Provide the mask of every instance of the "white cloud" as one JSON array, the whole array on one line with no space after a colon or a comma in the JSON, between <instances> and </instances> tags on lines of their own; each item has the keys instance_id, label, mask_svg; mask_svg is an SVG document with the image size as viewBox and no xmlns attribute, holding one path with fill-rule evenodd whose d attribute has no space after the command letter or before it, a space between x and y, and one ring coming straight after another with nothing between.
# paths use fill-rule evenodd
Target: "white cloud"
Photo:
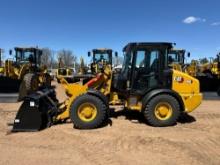
<instances>
[{"instance_id":1,"label":"white cloud","mask_svg":"<svg viewBox=\"0 0 220 165\"><path fill-rule=\"evenodd\" d=\"M220 22L214 22L210 25L213 26L220 26Z\"/></svg>"},{"instance_id":2,"label":"white cloud","mask_svg":"<svg viewBox=\"0 0 220 165\"><path fill-rule=\"evenodd\" d=\"M191 24L197 22L206 22L206 19L198 17L190 16L186 18L183 20L183 23L187 24Z\"/></svg>"}]
</instances>

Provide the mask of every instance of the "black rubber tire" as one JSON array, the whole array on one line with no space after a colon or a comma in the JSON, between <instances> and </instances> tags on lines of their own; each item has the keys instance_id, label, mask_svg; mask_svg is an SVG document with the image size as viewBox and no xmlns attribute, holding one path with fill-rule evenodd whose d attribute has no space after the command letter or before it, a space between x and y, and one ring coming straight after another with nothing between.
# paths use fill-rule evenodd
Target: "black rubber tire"
<instances>
[{"instance_id":1,"label":"black rubber tire","mask_svg":"<svg viewBox=\"0 0 220 165\"><path fill-rule=\"evenodd\" d=\"M24 77L19 87L19 92L18 101L22 101L24 98L25 97L28 95L33 93L39 89L39 88L37 85L35 89L33 87L34 80L36 83L36 80L39 85L39 80L38 76L32 73L26 73L28 74L24 75Z\"/></svg>"},{"instance_id":2,"label":"black rubber tire","mask_svg":"<svg viewBox=\"0 0 220 165\"><path fill-rule=\"evenodd\" d=\"M39 85L39 80L38 75L37 75L33 73L28 73L24 76L23 81L24 82L27 93L28 94L29 94L38 90L37 86L35 86L35 84L37 81Z\"/></svg>"},{"instance_id":3,"label":"black rubber tire","mask_svg":"<svg viewBox=\"0 0 220 165\"><path fill-rule=\"evenodd\" d=\"M217 90L217 95L220 96L220 86Z\"/></svg>"},{"instance_id":4,"label":"black rubber tire","mask_svg":"<svg viewBox=\"0 0 220 165\"><path fill-rule=\"evenodd\" d=\"M43 76L43 86L47 87L51 87L51 83L52 79L50 75L47 73L46 72Z\"/></svg>"},{"instance_id":5,"label":"black rubber tire","mask_svg":"<svg viewBox=\"0 0 220 165\"><path fill-rule=\"evenodd\" d=\"M152 126L157 127L163 127L175 125L180 115L180 106L177 100L173 97L167 94L162 94L154 97L148 102L143 110L144 117L148 121L146 122ZM161 120L156 117L154 112L155 108L159 102L165 102L169 104L172 108L172 115L169 119L165 120Z\"/></svg>"},{"instance_id":6,"label":"black rubber tire","mask_svg":"<svg viewBox=\"0 0 220 165\"><path fill-rule=\"evenodd\" d=\"M70 117L73 123L75 128L82 129L92 129L100 127L105 123L107 119L108 109L105 103L99 98L95 96L87 94L83 94L83 95L78 96L72 104L71 107L70 113ZM89 122L85 122L80 119L77 113L77 110L82 103L91 103L96 106L97 112L96 118L93 120Z\"/></svg>"}]
</instances>

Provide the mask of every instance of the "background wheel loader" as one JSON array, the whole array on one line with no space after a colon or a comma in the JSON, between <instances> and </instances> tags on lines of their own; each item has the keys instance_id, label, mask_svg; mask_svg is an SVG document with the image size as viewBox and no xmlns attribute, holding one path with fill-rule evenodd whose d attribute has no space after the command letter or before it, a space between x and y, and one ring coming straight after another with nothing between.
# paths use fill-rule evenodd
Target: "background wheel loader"
<instances>
[{"instance_id":1,"label":"background wheel loader","mask_svg":"<svg viewBox=\"0 0 220 165\"><path fill-rule=\"evenodd\" d=\"M20 108L14 121L13 131L38 131L58 122L63 122L70 118L73 123L75 128L84 129L92 129L100 127L107 122L109 115L109 104L117 103L118 101L123 102L126 109L131 110L138 111L143 114L148 124L157 127L162 127L174 125L182 113L189 113L196 109L200 104L202 99L202 95L199 90L199 81L185 73L170 68L168 64L168 53L174 46L170 43L129 43L124 48L124 62L121 72L113 74L111 67L107 66L93 78L84 84L69 84L62 78L61 82L65 88L68 99L63 103L58 103L53 89L45 89L35 93L26 98Z\"/></svg>"},{"instance_id":2,"label":"background wheel loader","mask_svg":"<svg viewBox=\"0 0 220 165\"><path fill-rule=\"evenodd\" d=\"M60 83L60 79L63 78L68 82L73 82L73 75L74 71L73 68L67 67L65 67L63 62L61 58L59 58L58 68L56 72L56 78L58 83Z\"/></svg>"},{"instance_id":3,"label":"background wheel loader","mask_svg":"<svg viewBox=\"0 0 220 165\"><path fill-rule=\"evenodd\" d=\"M81 82L84 83L89 81L90 79L95 77L95 75L103 71L103 69L107 66L111 68L112 70L113 62L113 51L112 49L102 48L97 48L99 49L94 49L90 52L89 50L88 54L88 58L89 57L93 58L91 60L92 62L88 65L90 66L89 69L84 65L84 61L82 57L80 59L80 65L79 72L72 75L72 81L71 80L71 78L69 81L66 79L68 82ZM119 53L115 52L115 56L117 59L118 54ZM58 80L59 82L62 77L63 76L59 76Z\"/></svg>"},{"instance_id":4,"label":"background wheel loader","mask_svg":"<svg viewBox=\"0 0 220 165\"><path fill-rule=\"evenodd\" d=\"M196 60L192 60L190 64L188 65L187 66L185 72L192 76L196 78L200 81L200 87L201 91L216 91L219 96L220 86L220 56L219 53L215 59L215 61L212 57L209 62L205 63L201 63L201 61Z\"/></svg>"},{"instance_id":5,"label":"background wheel loader","mask_svg":"<svg viewBox=\"0 0 220 165\"><path fill-rule=\"evenodd\" d=\"M192 60L190 64L186 64L184 58L185 60L185 50L183 49L172 49L169 53L168 58L169 64L173 69L181 71L186 73L190 75L191 76L196 77L200 82L200 87L201 91L217 91L217 93L220 97L220 56L219 53L215 59L211 58L212 60L204 64L201 64L200 61L196 60ZM188 52L187 56L190 57L190 55Z\"/></svg>"},{"instance_id":6,"label":"background wheel loader","mask_svg":"<svg viewBox=\"0 0 220 165\"><path fill-rule=\"evenodd\" d=\"M220 54L218 54L215 59L215 61L212 57L208 63L204 64L202 64L198 65L198 72L196 77L200 80L201 86L201 90L204 91L216 91L219 97L220 95Z\"/></svg>"},{"instance_id":7,"label":"background wheel loader","mask_svg":"<svg viewBox=\"0 0 220 165\"><path fill-rule=\"evenodd\" d=\"M168 58L168 64L172 67L174 68L172 69L178 70L182 72L184 72L186 69L187 65L185 63L186 59L185 61L186 50L182 49L172 49L169 51ZM190 57L190 52L188 52L187 55L187 57Z\"/></svg>"},{"instance_id":8,"label":"background wheel loader","mask_svg":"<svg viewBox=\"0 0 220 165\"><path fill-rule=\"evenodd\" d=\"M90 67L92 74L96 74L102 71L105 66L107 65L112 68L113 66L113 50L111 49L101 48L103 49L99 48L101 49L93 49L92 52L93 53L89 52L88 51L88 56L90 57L92 53L92 64L91 62ZM115 51L115 57L119 56L118 55L117 51L116 53Z\"/></svg>"},{"instance_id":9,"label":"background wheel loader","mask_svg":"<svg viewBox=\"0 0 220 165\"><path fill-rule=\"evenodd\" d=\"M37 90L40 86L44 85L45 86L50 86L51 80L49 74L46 73L46 66L42 66L41 64L41 60L42 50L37 48L32 47L28 48L15 47L14 49L15 51L15 55L14 59L7 59L4 64L4 65L1 70L0 81L0 88L1 98L5 101L4 97L9 98L8 102L9 100L10 102L10 94L12 94L12 100L16 99L17 101L17 95L14 95L14 93L19 93L19 99L21 99L26 95ZM10 55L12 55L12 50L10 50ZM13 97L16 96L15 98Z\"/></svg>"}]
</instances>

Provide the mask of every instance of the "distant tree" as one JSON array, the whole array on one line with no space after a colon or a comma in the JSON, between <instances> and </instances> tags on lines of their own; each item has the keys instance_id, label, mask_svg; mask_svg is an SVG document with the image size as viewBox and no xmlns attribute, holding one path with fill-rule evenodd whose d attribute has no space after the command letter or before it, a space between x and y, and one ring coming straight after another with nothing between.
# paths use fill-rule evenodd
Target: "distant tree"
<instances>
[{"instance_id":1,"label":"distant tree","mask_svg":"<svg viewBox=\"0 0 220 165\"><path fill-rule=\"evenodd\" d=\"M47 67L52 67L54 62L55 62L54 55L54 54L51 49L47 48L43 48L42 51L41 63L44 65L49 66Z\"/></svg>"},{"instance_id":2,"label":"distant tree","mask_svg":"<svg viewBox=\"0 0 220 165\"><path fill-rule=\"evenodd\" d=\"M0 68L3 64L4 58L4 50L0 48Z\"/></svg>"},{"instance_id":3,"label":"distant tree","mask_svg":"<svg viewBox=\"0 0 220 165\"><path fill-rule=\"evenodd\" d=\"M84 59L81 55L80 60L80 67L83 67L81 68L85 67Z\"/></svg>"},{"instance_id":4,"label":"distant tree","mask_svg":"<svg viewBox=\"0 0 220 165\"><path fill-rule=\"evenodd\" d=\"M202 58L201 60L200 58L200 63L203 64L208 63L210 61L206 58Z\"/></svg>"},{"instance_id":5,"label":"distant tree","mask_svg":"<svg viewBox=\"0 0 220 165\"><path fill-rule=\"evenodd\" d=\"M58 58L62 59L63 64L65 65L63 66L69 67L73 67L77 60L77 57L73 54L71 50L67 50L63 49L64 50L60 50L57 55L58 59L60 59Z\"/></svg>"}]
</instances>

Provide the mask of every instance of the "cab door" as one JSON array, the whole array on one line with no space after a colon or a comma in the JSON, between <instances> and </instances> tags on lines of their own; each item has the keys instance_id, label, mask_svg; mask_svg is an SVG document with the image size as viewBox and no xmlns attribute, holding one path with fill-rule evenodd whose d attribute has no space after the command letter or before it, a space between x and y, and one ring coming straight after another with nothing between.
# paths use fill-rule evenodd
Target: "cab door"
<instances>
[{"instance_id":1,"label":"cab door","mask_svg":"<svg viewBox=\"0 0 220 165\"><path fill-rule=\"evenodd\" d=\"M160 51L158 50L153 50L155 49L149 50L150 49L146 50L137 50L134 57L133 69L132 78L132 93L144 94L146 91L152 88L156 88L158 85L158 79L160 67L160 63L159 59L160 55Z\"/></svg>"}]
</instances>

